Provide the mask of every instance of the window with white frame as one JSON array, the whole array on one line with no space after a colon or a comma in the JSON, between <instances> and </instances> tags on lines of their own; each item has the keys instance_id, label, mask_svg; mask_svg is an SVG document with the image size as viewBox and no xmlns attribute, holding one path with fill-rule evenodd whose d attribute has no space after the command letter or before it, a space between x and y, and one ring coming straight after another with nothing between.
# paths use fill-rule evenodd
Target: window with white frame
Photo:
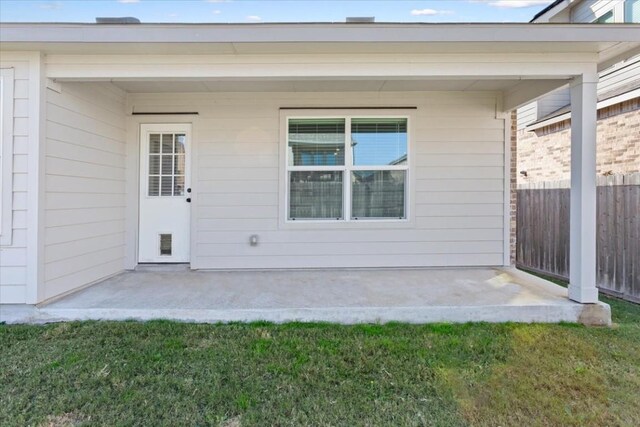
<instances>
[{"instance_id":1,"label":"window with white frame","mask_svg":"<svg viewBox=\"0 0 640 427\"><path fill-rule=\"evenodd\" d=\"M0 245L10 245L12 236L12 202L13 172L12 168L13 158L13 110L14 94L13 90L14 84L14 70L10 68L0 70Z\"/></svg>"},{"instance_id":2,"label":"window with white frame","mask_svg":"<svg viewBox=\"0 0 640 427\"><path fill-rule=\"evenodd\" d=\"M288 221L313 220L353 221L364 220L403 220L407 218L408 132L408 117L357 117L345 116L341 117L288 117L287 122L287 215Z\"/></svg>"},{"instance_id":3,"label":"window with white frame","mask_svg":"<svg viewBox=\"0 0 640 427\"><path fill-rule=\"evenodd\" d=\"M624 7L624 22L629 23L640 23L640 0L625 0Z\"/></svg>"}]
</instances>

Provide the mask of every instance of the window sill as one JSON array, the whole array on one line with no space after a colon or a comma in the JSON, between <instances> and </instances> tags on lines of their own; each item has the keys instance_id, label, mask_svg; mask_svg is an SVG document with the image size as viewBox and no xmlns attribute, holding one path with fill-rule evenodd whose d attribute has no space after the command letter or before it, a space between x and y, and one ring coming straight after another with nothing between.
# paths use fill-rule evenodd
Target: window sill
<instances>
[{"instance_id":1,"label":"window sill","mask_svg":"<svg viewBox=\"0 0 640 427\"><path fill-rule=\"evenodd\" d=\"M412 219L370 219L365 220L352 220L348 221L340 220L280 220L280 229L306 230L347 230L370 229L403 229L415 227L415 221Z\"/></svg>"}]
</instances>

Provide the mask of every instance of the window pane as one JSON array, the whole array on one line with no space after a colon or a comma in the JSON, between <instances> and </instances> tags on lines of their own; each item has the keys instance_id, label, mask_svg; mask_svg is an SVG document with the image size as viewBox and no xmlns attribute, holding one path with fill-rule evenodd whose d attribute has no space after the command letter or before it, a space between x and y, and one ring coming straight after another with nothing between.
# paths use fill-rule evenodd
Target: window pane
<instances>
[{"instance_id":1,"label":"window pane","mask_svg":"<svg viewBox=\"0 0 640 427\"><path fill-rule=\"evenodd\" d=\"M184 187L185 177L183 176L175 176L174 181L174 191L173 195L176 196L180 196L184 195Z\"/></svg>"},{"instance_id":2,"label":"window pane","mask_svg":"<svg viewBox=\"0 0 640 427\"><path fill-rule=\"evenodd\" d=\"M160 156L158 155L150 155L149 158L149 174L160 174Z\"/></svg>"},{"instance_id":3,"label":"window pane","mask_svg":"<svg viewBox=\"0 0 640 427\"><path fill-rule=\"evenodd\" d=\"M160 177L158 176L150 176L149 178L148 191L148 195L151 196L158 196L159 194L159 181Z\"/></svg>"},{"instance_id":4,"label":"window pane","mask_svg":"<svg viewBox=\"0 0 640 427\"><path fill-rule=\"evenodd\" d=\"M374 119L353 119L351 122L351 144L353 152L353 165L398 165L407 163L407 119L384 119L376 118Z\"/></svg>"},{"instance_id":5,"label":"window pane","mask_svg":"<svg viewBox=\"0 0 640 427\"><path fill-rule=\"evenodd\" d=\"M612 23L614 22L614 18L613 11L608 11L610 12L605 13L595 20L595 22L599 24Z\"/></svg>"},{"instance_id":6,"label":"window pane","mask_svg":"<svg viewBox=\"0 0 640 427\"><path fill-rule=\"evenodd\" d=\"M184 154L185 150L184 146L185 142L185 135L183 134L176 134L175 137L175 148L174 152L180 154Z\"/></svg>"},{"instance_id":7,"label":"window pane","mask_svg":"<svg viewBox=\"0 0 640 427\"><path fill-rule=\"evenodd\" d=\"M393 170L389 171L354 171L352 174L352 218L356 219L361 218L405 218L405 191L406 171L400 171Z\"/></svg>"},{"instance_id":8,"label":"window pane","mask_svg":"<svg viewBox=\"0 0 640 427\"><path fill-rule=\"evenodd\" d=\"M176 155L174 158L174 174L180 175L184 175L185 173L185 156L183 155Z\"/></svg>"},{"instance_id":9,"label":"window pane","mask_svg":"<svg viewBox=\"0 0 640 427\"><path fill-rule=\"evenodd\" d=\"M171 196L172 194L172 176L162 176L161 179L161 196Z\"/></svg>"},{"instance_id":10,"label":"window pane","mask_svg":"<svg viewBox=\"0 0 640 427\"><path fill-rule=\"evenodd\" d=\"M172 172L173 164L173 156L171 155L163 155L162 158L162 175L170 175L174 172Z\"/></svg>"},{"instance_id":11,"label":"window pane","mask_svg":"<svg viewBox=\"0 0 640 427\"><path fill-rule=\"evenodd\" d=\"M162 137L162 153L172 153L173 151L173 134L163 134Z\"/></svg>"},{"instance_id":12,"label":"window pane","mask_svg":"<svg viewBox=\"0 0 640 427\"><path fill-rule=\"evenodd\" d=\"M345 119L290 119L288 125L289 137L288 135L289 165L300 166L321 166L344 165Z\"/></svg>"},{"instance_id":13,"label":"window pane","mask_svg":"<svg viewBox=\"0 0 640 427\"><path fill-rule=\"evenodd\" d=\"M625 5L625 23L640 23L640 0L626 0Z\"/></svg>"},{"instance_id":14,"label":"window pane","mask_svg":"<svg viewBox=\"0 0 640 427\"><path fill-rule=\"evenodd\" d=\"M152 153L159 153L160 151L160 134L150 134L149 137L149 144L150 144L149 148L149 152Z\"/></svg>"},{"instance_id":15,"label":"window pane","mask_svg":"<svg viewBox=\"0 0 640 427\"><path fill-rule=\"evenodd\" d=\"M290 172L289 215L289 219L342 219L343 213L343 181L342 172L338 171L316 171L312 172L304 171Z\"/></svg>"}]
</instances>

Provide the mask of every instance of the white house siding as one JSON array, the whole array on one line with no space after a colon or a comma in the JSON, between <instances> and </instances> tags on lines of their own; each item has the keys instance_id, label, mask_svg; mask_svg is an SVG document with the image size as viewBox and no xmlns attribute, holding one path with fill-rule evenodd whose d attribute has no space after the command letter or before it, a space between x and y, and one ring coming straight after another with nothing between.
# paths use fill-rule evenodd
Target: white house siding
<instances>
[{"instance_id":1,"label":"white house siding","mask_svg":"<svg viewBox=\"0 0 640 427\"><path fill-rule=\"evenodd\" d=\"M30 123L29 114L30 60L25 56L25 60L6 60L4 56L0 59L0 68L14 68L13 141L13 167L12 188L4 188L3 191L12 191L13 195L12 206L12 237L10 245L0 246L0 303L26 303L27 295L27 205L29 138Z\"/></svg>"},{"instance_id":2,"label":"white house siding","mask_svg":"<svg viewBox=\"0 0 640 427\"><path fill-rule=\"evenodd\" d=\"M568 86L554 91L546 95L537 101L526 105L517 110L517 129L522 130L528 125L545 116L569 104L570 100L570 95Z\"/></svg>"},{"instance_id":3,"label":"white house siding","mask_svg":"<svg viewBox=\"0 0 640 427\"><path fill-rule=\"evenodd\" d=\"M570 90L567 86L550 93L546 96L542 98L538 101L538 118L542 118L555 111L570 104Z\"/></svg>"},{"instance_id":4,"label":"white house siding","mask_svg":"<svg viewBox=\"0 0 640 427\"><path fill-rule=\"evenodd\" d=\"M635 84L640 80L640 54L627 60L619 63L612 67L600 73L600 78L598 88L599 92L608 92L613 91L623 86L627 86Z\"/></svg>"},{"instance_id":5,"label":"white house siding","mask_svg":"<svg viewBox=\"0 0 640 427\"><path fill-rule=\"evenodd\" d=\"M528 124L532 123L537 120L538 116L538 102L532 102L518 109L517 110L517 130L524 129Z\"/></svg>"},{"instance_id":6,"label":"white house siding","mask_svg":"<svg viewBox=\"0 0 640 427\"><path fill-rule=\"evenodd\" d=\"M47 89L46 118L46 162L44 264L44 299L72 290L123 270L125 223L125 145L126 124L125 111L126 94L109 83L65 83L60 86L60 93Z\"/></svg>"},{"instance_id":7,"label":"white house siding","mask_svg":"<svg viewBox=\"0 0 640 427\"><path fill-rule=\"evenodd\" d=\"M578 3L571 11L571 22L578 23L587 23L592 22L609 11L613 11L616 22L623 22L623 0L585 0Z\"/></svg>"},{"instance_id":8,"label":"white house siding","mask_svg":"<svg viewBox=\"0 0 640 427\"><path fill-rule=\"evenodd\" d=\"M192 255L192 268L292 268L411 266L474 266L503 264L504 158L504 119L496 119L496 93L446 92L376 93L348 92L344 93L259 93L143 94L132 95L130 101L135 111L198 111L193 127L195 180L194 185L195 251ZM280 134L280 107L337 107L341 106L416 106L412 154L415 167L409 172L415 176L415 186L410 196L415 203L413 224L352 224L346 227L337 227L329 223L313 226L301 223L283 225L279 219L286 213L279 202L279 170ZM261 242L256 246L249 246L249 237L257 233Z\"/></svg>"}]
</instances>

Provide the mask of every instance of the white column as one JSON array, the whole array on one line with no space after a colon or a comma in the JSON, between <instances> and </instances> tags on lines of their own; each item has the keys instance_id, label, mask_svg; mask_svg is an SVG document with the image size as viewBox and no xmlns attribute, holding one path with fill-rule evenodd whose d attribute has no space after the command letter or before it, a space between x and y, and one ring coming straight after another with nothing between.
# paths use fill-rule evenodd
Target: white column
<instances>
[{"instance_id":1,"label":"white column","mask_svg":"<svg viewBox=\"0 0 640 427\"><path fill-rule=\"evenodd\" d=\"M597 83L598 77L595 72L576 77L571 85L571 179L570 202L570 273L569 298L580 303L594 303L598 301L598 291L596 287L596 137L597 115Z\"/></svg>"}]
</instances>

